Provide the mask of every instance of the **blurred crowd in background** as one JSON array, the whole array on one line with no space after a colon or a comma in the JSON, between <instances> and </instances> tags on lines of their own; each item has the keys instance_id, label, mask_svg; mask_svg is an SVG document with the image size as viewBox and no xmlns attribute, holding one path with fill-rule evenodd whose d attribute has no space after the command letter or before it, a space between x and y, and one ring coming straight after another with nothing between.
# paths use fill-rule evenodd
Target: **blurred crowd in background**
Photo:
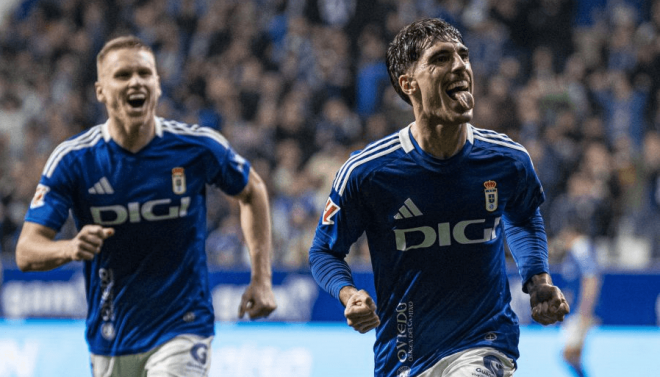
<instances>
[{"instance_id":1,"label":"blurred crowd in background","mask_svg":"<svg viewBox=\"0 0 660 377\"><path fill-rule=\"evenodd\" d=\"M306 267L308 249L336 172L352 151L408 125L413 119L412 110L391 89L384 58L388 43L403 26L421 17L440 17L458 26L468 47L475 78L475 126L506 133L528 149L548 197L542 208L552 249L563 247L555 237L564 226L578 223L599 245L598 261L606 268L651 268L660 265L660 0L290 0L8 0L0 9L0 140L0 251L6 260L12 260L16 239L46 159L59 142L106 120L105 108L95 98L96 54L109 38L133 33L154 47L163 93L157 114L164 117L213 128L223 133L239 153L251 161L270 189L274 237L274 267L285 269ZM212 266L239 268L249 262L242 241L236 202L215 190L209 190L207 253ZM353 266L370 266L365 240L360 240L348 257ZM76 232L70 221L61 234L69 237Z\"/></svg>"}]
</instances>

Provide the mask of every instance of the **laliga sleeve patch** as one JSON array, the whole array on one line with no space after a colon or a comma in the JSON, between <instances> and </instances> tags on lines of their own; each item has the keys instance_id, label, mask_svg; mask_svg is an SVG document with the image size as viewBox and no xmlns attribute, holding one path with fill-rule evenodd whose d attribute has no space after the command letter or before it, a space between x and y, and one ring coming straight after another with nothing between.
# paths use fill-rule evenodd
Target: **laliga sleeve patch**
<instances>
[{"instance_id":1,"label":"laliga sleeve patch","mask_svg":"<svg viewBox=\"0 0 660 377\"><path fill-rule=\"evenodd\" d=\"M42 184L38 184L35 194L31 202L30 207L32 209L40 207L44 205L45 203L45 198L50 189L48 186Z\"/></svg>"},{"instance_id":2,"label":"laliga sleeve patch","mask_svg":"<svg viewBox=\"0 0 660 377\"><path fill-rule=\"evenodd\" d=\"M327 225L331 225L335 223L332 219L336 213L338 213L340 209L340 207L335 204L331 199L332 198L328 198L325 207L322 218L322 224Z\"/></svg>"}]
</instances>

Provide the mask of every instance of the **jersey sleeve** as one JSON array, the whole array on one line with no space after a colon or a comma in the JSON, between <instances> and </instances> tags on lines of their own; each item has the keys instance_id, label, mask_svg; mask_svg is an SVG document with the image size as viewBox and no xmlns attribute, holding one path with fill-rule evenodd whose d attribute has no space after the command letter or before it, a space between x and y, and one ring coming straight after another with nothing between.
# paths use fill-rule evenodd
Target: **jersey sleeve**
<instances>
[{"instance_id":1,"label":"jersey sleeve","mask_svg":"<svg viewBox=\"0 0 660 377\"><path fill-rule=\"evenodd\" d=\"M64 158L53 171L49 171L48 174L44 171L36 188L34 196L31 202L25 217L25 221L37 223L59 231L69 216L69 211L72 206L73 201L74 183L72 167L69 158Z\"/></svg>"},{"instance_id":2,"label":"jersey sleeve","mask_svg":"<svg viewBox=\"0 0 660 377\"><path fill-rule=\"evenodd\" d=\"M211 184L219 188L228 195L235 195L241 192L247 184L250 170L250 163L244 158L235 152L227 140L218 132L206 127L200 127L201 131L209 136L208 148L210 152L207 173L207 183Z\"/></svg>"},{"instance_id":3,"label":"jersey sleeve","mask_svg":"<svg viewBox=\"0 0 660 377\"><path fill-rule=\"evenodd\" d=\"M525 285L532 276L542 273L549 273L548 254L547 238L542 218L539 210L537 209L532 217L525 222L521 222L512 224L505 216L503 220L507 242L517 266L523 283L523 291L525 291Z\"/></svg>"},{"instance_id":4,"label":"jersey sleeve","mask_svg":"<svg viewBox=\"0 0 660 377\"><path fill-rule=\"evenodd\" d=\"M532 276L542 273L549 273L547 236L545 230L544 222L539 209L545 198L541 183L535 171L530 156L526 153L517 162L519 179L514 196L505 209L503 220L507 242L516 263L523 283L523 291L527 282Z\"/></svg>"},{"instance_id":5,"label":"jersey sleeve","mask_svg":"<svg viewBox=\"0 0 660 377\"><path fill-rule=\"evenodd\" d=\"M365 229L359 197L357 189L357 179L353 177L348 179L347 185L340 195L334 185L317 226L315 236L309 254L310 267L314 278L320 286L334 297L339 299L339 292L342 287L349 285L354 286L350 268L345 261L345 257L349 252L351 245L358 239Z\"/></svg>"},{"instance_id":6,"label":"jersey sleeve","mask_svg":"<svg viewBox=\"0 0 660 377\"><path fill-rule=\"evenodd\" d=\"M509 221L513 223L526 222L529 218L533 216L538 207L545 201L545 195L540 181L534 169L531 159L527 153L524 153L521 158L516 161L516 166L518 170L518 175L517 186L512 198L507 204L505 210L505 214Z\"/></svg>"}]
</instances>

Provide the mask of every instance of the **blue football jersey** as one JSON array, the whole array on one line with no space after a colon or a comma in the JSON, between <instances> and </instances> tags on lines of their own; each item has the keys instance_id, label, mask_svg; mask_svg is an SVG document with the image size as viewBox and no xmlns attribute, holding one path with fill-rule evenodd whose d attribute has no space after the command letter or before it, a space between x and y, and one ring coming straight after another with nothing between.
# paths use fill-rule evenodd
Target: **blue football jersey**
<instances>
[{"instance_id":1,"label":"blue football jersey","mask_svg":"<svg viewBox=\"0 0 660 377\"><path fill-rule=\"evenodd\" d=\"M561 278L563 280L562 291L568 302L572 313L580 313L579 305L582 288L582 279L594 277L600 278L600 268L597 261L597 244L587 236L582 236L575 240L560 264Z\"/></svg>"},{"instance_id":2,"label":"blue football jersey","mask_svg":"<svg viewBox=\"0 0 660 377\"><path fill-rule=\"evenodd\" d=\"M516 360L519 335L518 320L510 306L511 299L505 266L504 233L538 216L538 208L545 198L530 158L524 147L502 134L468 125L467 142L459 153L448 159L437 159L422 150L412 136L409 126L352 154L337 173L310 251L310 263L315 279L336 298L342 286L352 282L347 270L330 267L329 254L340 260L362 233L366 233L374 276L377 306L381 324L376 330L375 352L375 376L412 376L424 371L446 356L471 347L495 347ZM523 279L548 270L544 231L538 246L513 250Z\"/></svg>"},{"instance_id":3,"label":"blue football jersey","mask_svg":"<svg viewBox=\"0 0 660 377\"><path fill-rule=\"evenodd\" d=\"M58 146L47 161L36 194L24 219L59 230L71 212L78 230L89 223L115 228L115 235L105 240L101 251L93 260L83 262L88 308L86 324L86 336L91 353L103 355L120 355L144 352L182 333L210 336L214 334L214 315L208 281L205 248L206 226L206 184L214 185L230 195L237 194L246 186L250 167L248 162L233 151L224 137L212 129L156 118L156 136L140 151L132 153L119 146L110 136L107 122L71 138Z\"/></svg>"}]
</instances>

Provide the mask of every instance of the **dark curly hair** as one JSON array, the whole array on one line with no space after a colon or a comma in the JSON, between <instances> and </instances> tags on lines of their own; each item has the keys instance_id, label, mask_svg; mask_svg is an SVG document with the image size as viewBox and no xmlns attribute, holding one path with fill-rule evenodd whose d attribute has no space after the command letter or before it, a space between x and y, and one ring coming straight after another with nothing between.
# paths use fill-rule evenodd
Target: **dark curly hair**
<instances>
[{"instance_id":1,"label":"dark curly hair","mask_svg":"<svg viewBox=\"0 0 660 377\"><path fill-rule=\"evenodd\" d=\"M463 44L462 34L454 26L443 20L431 18L427 18L418 20L404 27L395 37L388 47L386 58L387 67L390 80L395 90L402 99L411 104L409 97L403 92L398 82L398 78L408 70L412 64L418 60L426 48L436 41L448 41L457 40Z\"/></svg>"}]
</instances>

